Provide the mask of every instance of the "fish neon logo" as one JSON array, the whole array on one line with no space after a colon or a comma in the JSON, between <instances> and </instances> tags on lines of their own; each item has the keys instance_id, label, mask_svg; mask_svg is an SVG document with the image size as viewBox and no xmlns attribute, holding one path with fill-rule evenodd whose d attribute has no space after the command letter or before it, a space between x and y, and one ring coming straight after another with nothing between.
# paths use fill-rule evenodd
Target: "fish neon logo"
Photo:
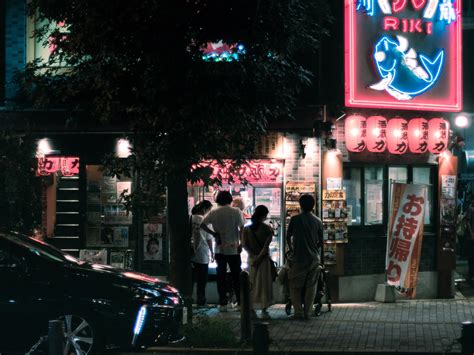
<instances>
[{"instance_id":1,"label":"fish neon logo","mask_svg":"<svg viewBox=\"0 0 474 355\"><path fill-rule=\"evenodd\" d=\"M405 37L397 36L398 42L387 36L383 36L376 44L373 56L381 81L370 86L371 89L379 91L385 91L398 100L410 100L430 89L437 82L442 71L444 60L444 50L442 49L430 60L425 54L419 54L412 48L408 49L408 41Z\"/></svg>"}]
</instances>

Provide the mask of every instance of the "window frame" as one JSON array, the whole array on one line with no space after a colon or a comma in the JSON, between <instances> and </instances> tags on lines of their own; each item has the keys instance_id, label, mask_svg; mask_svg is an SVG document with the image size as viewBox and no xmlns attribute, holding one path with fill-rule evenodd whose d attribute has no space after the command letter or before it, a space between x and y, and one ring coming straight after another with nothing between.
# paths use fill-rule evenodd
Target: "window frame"
<instances>
[{"instance_id":1,"label":"window frame","mask_svg":"<svg viewBox=\"0 0 474 355\"><path fill-rule=\"evenodd\" d=\"M389 211L389 203L388 199L389 195L389 168L400 167L407 168L407 183L413 183L413 168L430 168L430 187L432 192L432 196L430 216L430 223L424 225L424 234L434 234L437 221L437 217L435 213L437 204L438 193L437 184L437 166L430 164L403 164L399 163L389 164L370 164L347 162L343 164L343 169L359 168L361 171L360 197L361 195L361 223L358 225L348 225L349 233L352 237L365 236L375 236L386 237ZM383 167L383 215L381 224L366 224L365 218L366 212L366 195L365 180L366 174L365 167Z\"/></svg>"}]
</instances>

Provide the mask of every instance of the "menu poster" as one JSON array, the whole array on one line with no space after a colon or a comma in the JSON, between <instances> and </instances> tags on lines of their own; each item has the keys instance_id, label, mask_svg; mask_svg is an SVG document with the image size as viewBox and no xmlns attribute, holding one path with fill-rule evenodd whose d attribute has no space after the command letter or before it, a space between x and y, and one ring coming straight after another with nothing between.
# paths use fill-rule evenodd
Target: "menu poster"
<instances>
[{"instance_id":1,"label":"menu poster","mask_svg":"<svg viewBox=\"0 0 474 355\"><path fill-rule=\"evenodd\" d=\"M80 252L79 256L81 260L88 262L92 264L107 264L107 250L105 249L81 249Z\"/></svg>"},{"instance_id":2,"label":"menu poster","mask_svg":"<svg viewBox=\"0 0 474 355\"><path fill-rule=\"evenodd\" d=\"M326 180L327 190L341 190L342 188L342 178L338 177L340 178L327 178Z\"/></svg>"},{"instance_id":3,"label":"menu poster","mask_svg":"<svg viewBox=\"0 0 474 355\"><path fill-rule=\"evenodd\" d=\"M113 245L116 247L128 247L129 241L129 227L127 226L120 226L116 227L113 227Z\"/></svg>"},{"instance_id":4,"label":"menu poster","mask_svg":"<svg viewBox=\"0 0 474 355\"><path fill-rule=\"evenodd\" d=\"M383 201L382 197L383 193L383 181L377 180L366 180L366 223L371 224L378 223L382 223L383 213Z\"/></svg>"},{"instance_id":5,"label":"menu poster","mask_svg":"<svg viewBox=\"0 0 474 355\"><path fill-rule=\"evenodd\" d=\"M334 244L325 244L324 247L324 264L327 265L336 264L336 245Z\"/></svg>"},{"instance_id":6,"label":"menu poster","mask_svg":"<svg viewBox=\"0 0 474 355\"><path fill-rule=\"evenodd\" d=\"M163 224L155 223L148 223L144 225L144 260L163 260L163 252L162 248L163 244Z\"/></svg>"},{"instance_id":7,"label":"menu poster","mask_svg":"<svg viewBox=\"0 0 474 355\"><path fill-rule=\"evenodd\" d=\"M116 186L116 190L117 200L119 201L123 200L124 195L125 196L129 196L131 193L131 181L117 181Z\"/></svg>"},{"instance_id":8,"label":"menu poster","mask_svg":"<svg viewBox=\"0 0 474 355\"><path fill-rule=\"evenodd\" d=\"M124 206L121 204L114 203L116 204L107 204L103 206L104 218L104 224L113 224L128 225L132 223L132 213L126 210Z\"/></svg>"},{"instance_id":9,"label":"menu poster","mask_svg":"<svg viewBox=\"0 0 474 355\"><path fill-rule=\"evenodd\" d=\"M313 181L290 181L286 183L285 192L285 201L293 201L298 202L300 197L305 194L309 194L314 196L316 191L315 182Z\"/></svg>"},{"instance_id":10,"label":"menu poster","mask_svg":"<svg viewBox=\"0 0 474 355\"><path fill-rule=\"evenodd\" d=\"M455 194L456 190L456 176L454 175L442 175L441 188L441 197L447 199L454 199L456 198Z\"/></svg>"},{"instance_id":11,"label":"menu poster","mask_svg":"<svg viewBox=\"0 0 474 355\"><path fill-rule=\"evenodd\" d=\"M114 267L122 269L125 268L125 253L120 251L114 251L110 253L110 265Z\"/></svg>"},{"instance_id":12,"label":"menu poster","mask_svg":"<svg viewBox=\"0 0 474 355\"><path fill-rule=\"evenodd\" d=\"M116 203L117 201L117 189L116 185L118 180L114 177L106 176L102 176L101 183L100 199L103 204L108 203Z\"/></svg>"}]
</instances>

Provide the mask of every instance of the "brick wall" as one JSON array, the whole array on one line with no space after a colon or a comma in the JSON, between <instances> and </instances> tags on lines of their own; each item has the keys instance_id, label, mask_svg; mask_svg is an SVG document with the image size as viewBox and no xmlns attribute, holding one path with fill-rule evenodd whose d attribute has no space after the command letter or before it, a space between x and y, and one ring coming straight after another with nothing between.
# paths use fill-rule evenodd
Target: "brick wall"
<instances>
[{"instance_id":1,"label":"brick wall","mask_svg":"<svg viewBox=\"0 0 474 355\"><path fill-rule=\"evenodd\" d=\"M319 169L320 163L319 144L317 139L313 137L307 137L294 134L287 134L284 141L285 169L285 181L314 180L317 186L319 185ZM306 155L304 159L300 155L302 151L300 147L300 140L305 146L305 151Z\"/></svg>"},{"instance_id":2,"label":"brick wall","mask_svg":"<svg viewBox=\"0 0 474 355\"><path fill-rule=\"evenodd\" d=\"M24 69L26 61L26 23L27 19L26 14L26 6L25 1L19 0L6 0L5 7L5 25L6 29L5 34L5 61L6 65L5 70L5 99L7 102L12 100L16 93L17 87L14 83L13 79L16 71Z\"/></svg>"}]
</instances>

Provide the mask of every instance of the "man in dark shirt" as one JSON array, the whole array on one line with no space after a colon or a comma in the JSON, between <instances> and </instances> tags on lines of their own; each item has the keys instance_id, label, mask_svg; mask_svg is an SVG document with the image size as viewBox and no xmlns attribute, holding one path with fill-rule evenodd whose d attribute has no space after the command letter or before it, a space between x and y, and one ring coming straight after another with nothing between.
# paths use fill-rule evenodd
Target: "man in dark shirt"
<instances>
[{"instance_id":1,"label":"man in dark shirt","mask_svg":"<svg viewBox=\"0 0 474 355\"><path fill-rule=\"evenodd\" d=\"M317 288L317 282L321 268L321 251L323 240L323 226L321 220L312 213L315 203L314 197L307 195L302 195L299 201L301 209L301 214L292 217L289 224L287 234L287 241L290 252L293 256L291 260L288 276L289 277L291 301L295 310L294 318L308 318L310 312L312 308ZM302 300L302 293L305 289L304 300ZM302 304L304 301L304 311Z\"/></svg>"}]
</instances>

